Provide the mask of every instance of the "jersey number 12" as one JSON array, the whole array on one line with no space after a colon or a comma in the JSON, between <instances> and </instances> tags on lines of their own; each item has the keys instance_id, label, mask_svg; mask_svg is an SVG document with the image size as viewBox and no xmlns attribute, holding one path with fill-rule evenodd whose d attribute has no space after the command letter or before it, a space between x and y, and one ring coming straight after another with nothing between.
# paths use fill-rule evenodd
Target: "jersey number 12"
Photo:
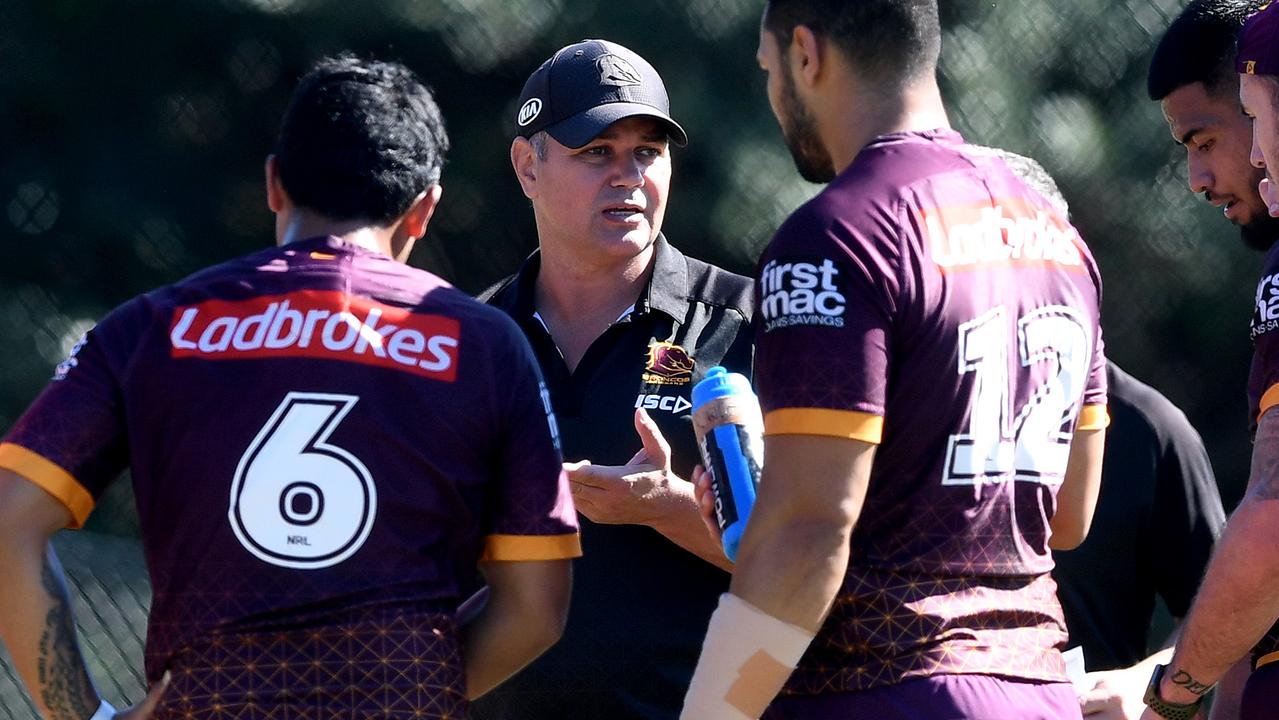
<instances>
[{"instance_id":1,"label":"jersey number 12","mask_svg":"<svg viewBox=\"0 0 1279 720\"><path fill-rule=\"evenodd\" d=\"M1091 363L1091 339L1079 314L1071 308L1057 305L1041 307L1018 319L1016 348L1012 347L1004 307L997 307L959 327L959 375L973 374L975 383L970 405L969 425L965 432L950 435L942 485L971 485L1013 479L1054 485L1063 482L1069 458L1069 449ZM1021 367L1048 362L1050 369L1048 379L1036 387L1025 404L1014 413L1008 358L1009 351L1018 352Z\"/></svg>"}]
</instances>

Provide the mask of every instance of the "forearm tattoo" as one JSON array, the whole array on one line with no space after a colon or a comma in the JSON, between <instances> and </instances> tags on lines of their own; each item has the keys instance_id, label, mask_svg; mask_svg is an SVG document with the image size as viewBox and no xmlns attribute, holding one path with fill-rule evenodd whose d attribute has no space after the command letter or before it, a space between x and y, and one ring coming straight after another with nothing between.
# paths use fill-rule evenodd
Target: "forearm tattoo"
<instances>
[{"instance_id":1,"label":"forearm tattoo","mask_svg":"<svg viewBox=\"0 0 1279 720\"><path fill-rule=\"evenodd\" d=\"M77 643L67 590L50 551L46 556L42 571L42 584L53 603L46 617L39 643L37 674L41 698L55 719L85 720L97 710L97 694L87 673Z\"/></svg>"},{"instance_id":2,"label":"forearm tattoo","mask_svg":"<svg viewBox=\"0 0 1279 720\"><path fill-rule=\"evenodd\" d=\"M1205 684L1196 680L1188 673L1183 670L1178 670L1173 675L1170 680L1175 685L1177 685L1198 696L1201 696L1213 688L1213 684Z\"/></svg>"},{"instance_id":3,"label":"forearm tattoo","mask_svg":"<svg viewBox=\"0 0 1279 720\"><path fill-rule=\"evenodd\" d=\"M1258 499L1267 500L1279 499L1279 424L1274 417L1264 417L1254 440L1254 461L1252 471L1255 476L1255 484L1253 493Z\"/></svg>"}]
</instances>

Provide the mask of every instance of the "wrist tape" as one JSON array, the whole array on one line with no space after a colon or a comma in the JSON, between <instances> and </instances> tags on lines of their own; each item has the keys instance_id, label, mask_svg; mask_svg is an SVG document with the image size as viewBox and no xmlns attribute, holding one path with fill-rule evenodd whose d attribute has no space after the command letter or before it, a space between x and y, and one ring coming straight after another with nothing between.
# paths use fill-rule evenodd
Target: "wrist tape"
<instances>
[{"instance_id":1,"label":"wrist tape","mask_svg":"<svg viewBox=\"0 0 1279 720\"><path fill-rule=\"evenodd\" d=\"M813 633L773 617L731 593L724 593L711 619L700 659L692 679L681 716L681 720L737 720L758 718L787 680L814 637Z\"/></svg>"}]
</instances>

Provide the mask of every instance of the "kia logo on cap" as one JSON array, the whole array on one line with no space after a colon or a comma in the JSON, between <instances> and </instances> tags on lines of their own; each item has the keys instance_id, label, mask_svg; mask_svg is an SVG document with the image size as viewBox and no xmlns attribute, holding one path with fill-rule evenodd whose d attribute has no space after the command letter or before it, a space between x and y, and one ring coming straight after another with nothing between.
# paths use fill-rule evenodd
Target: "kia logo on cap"
<instances>
[{"instance_id":1,"label":"kia logo on cap","mask_svg":"<svg viewBox=\"0 0 1279 720\"><path fill-rule=\"evenodd\" d=\"M538 98L531 98L523 104L519 111L517 119L518 125L522 127L526 126L532 122L540 113L542 109L542 101Z\"/></svg>"}]
</instances>

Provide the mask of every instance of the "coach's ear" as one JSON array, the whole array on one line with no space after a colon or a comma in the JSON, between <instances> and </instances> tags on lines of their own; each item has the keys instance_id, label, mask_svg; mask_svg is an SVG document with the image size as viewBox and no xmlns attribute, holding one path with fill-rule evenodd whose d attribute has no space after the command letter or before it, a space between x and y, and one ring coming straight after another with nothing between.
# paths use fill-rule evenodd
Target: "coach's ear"
<instances>
[{"instance_id":1,"label":"coach's ear","mask_svg":"<svg viewBox=\"0 0 1279 720\"><path fill-rule=\"evenodd\" d=\"M528 139L521 137L517 137L513 140L510 150L510 159L517 178L526 197L533 199L537 196L536 183L536 150Z\"/></svg>"}]
</instances>

